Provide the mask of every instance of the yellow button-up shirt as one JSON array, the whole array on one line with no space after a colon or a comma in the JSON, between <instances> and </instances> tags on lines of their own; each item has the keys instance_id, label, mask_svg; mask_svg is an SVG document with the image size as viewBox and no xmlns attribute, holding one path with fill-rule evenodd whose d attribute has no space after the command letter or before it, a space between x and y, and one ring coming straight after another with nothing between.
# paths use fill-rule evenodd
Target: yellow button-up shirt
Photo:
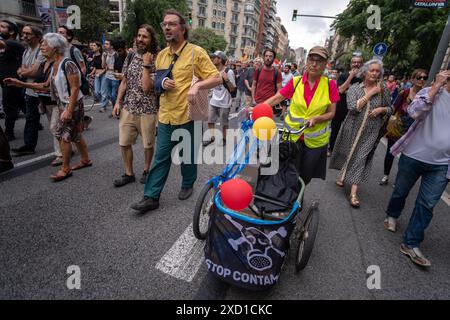
<instances>
[{"instance_id":1,"label":"yellow button-up shirt","mask_svg":"<svg viewBox=\"0 0 450 320\"><path fill-rule=\"evenodd\" d=\"M178 58L172 70L172 75L175 82L175 88L164 92L160 97L159 120L162 124L181 125L190 121L189 117L188 100L188 93L192 82L193 74L201 80L204 80L220 73L211 61L206 51L201 47L188 43L182 51L184 43L177 52ZM173 54L168 46L158 54L156 60L156 70L168 69L173 58Z\"/></svg>"}]
</instances>

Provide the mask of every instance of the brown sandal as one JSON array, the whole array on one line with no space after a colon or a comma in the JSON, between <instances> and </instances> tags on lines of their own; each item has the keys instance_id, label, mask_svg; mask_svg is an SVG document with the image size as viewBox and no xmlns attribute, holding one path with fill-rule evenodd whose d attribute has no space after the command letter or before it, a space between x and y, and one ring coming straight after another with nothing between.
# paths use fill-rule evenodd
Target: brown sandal
<instances>
[{"instance_id":1,"label":"brown sandal","mask_svg":"<svg viewBox=\"0 0 450 320\"><path fill-rule=\"evenodd\" d=\"M350 194L349 199L350 205L355 208L359 208L360 206L360 202L358 196L355 194Z\"/></svg>"},{"instance_id":2,"label":"brown sandal","mask_svg":"<svg viewBox=\"0 0 450 320\"><path fill-rule=\"evenodd\" d=\"M337 186L342 187L344 187L344 183L342 181L338 180L335 182Z\"/></svg>"},{"instance_id":3,"label":"brown sandal","mask_svg":"<svg viewBox=\"0 0 450 320\"><path fill-rule=\"evenodd\" d=\"M82 161L76 165L71 168L71 170L77 170L88 167L91 167L93 164L91 160L86 160L88 161Z\"/></svg>"},{"instance_id":4,"label":"brown sandal","mask_svg":"<svg viewBox=\"0 0 450 320\"><path fill-rule=\"evenodd\" d=\"M58 182L66 179L72 176L72 170L70 169L65 169L61 168L55 175L51 175L50 177L54 182Z\"/></svg>"}]
</instances>

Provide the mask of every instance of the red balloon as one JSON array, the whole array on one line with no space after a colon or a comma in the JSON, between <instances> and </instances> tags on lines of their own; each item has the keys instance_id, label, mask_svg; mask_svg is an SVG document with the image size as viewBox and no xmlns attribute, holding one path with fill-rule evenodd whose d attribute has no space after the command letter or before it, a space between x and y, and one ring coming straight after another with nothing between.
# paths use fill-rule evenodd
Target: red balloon
<instances>
[{"instance_id":1,"label":"red balloon","mask_svg":"<svg viewBox=\"0 0 450 320\"><path fill-rule=\"evenodd\" d=\"M238 211L243 209L247 207L251 202L253 197L253 193L252 188L244 179L234 178L223 183L220 187L221 193L221 197L224 204L229 208L233 210Z\"/></svg>"},{"instance_id":2,"label":"red balloon","mask_svg":"<svg viewBox=\"0 0 450 320\"><path fill-rule=\"evenodd\" d=\"M273 111L271 106L265 103L260 103L255 106L252 113L252 120L255 121L259 118L262 117L268 117L272 119L273 117Z\"/></svg>"}]
</instances>

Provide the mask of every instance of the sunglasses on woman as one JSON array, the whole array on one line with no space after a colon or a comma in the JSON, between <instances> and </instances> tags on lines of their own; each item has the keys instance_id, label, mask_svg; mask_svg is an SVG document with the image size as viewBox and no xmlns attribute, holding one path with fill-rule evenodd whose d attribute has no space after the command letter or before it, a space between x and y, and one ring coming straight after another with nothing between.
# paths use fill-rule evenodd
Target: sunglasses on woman
<instances>
[{"instance_id":1,"label":"sunglasses on woman","mask_svg":"<svg viewBox=\"0 0 450 320\"><path fill-rule=\"evenodd\" d=\"M415 78L417 79L415 80L426 80L424 81L428 80L428 76L419 76Z\"/></svg>"}]
</instances>

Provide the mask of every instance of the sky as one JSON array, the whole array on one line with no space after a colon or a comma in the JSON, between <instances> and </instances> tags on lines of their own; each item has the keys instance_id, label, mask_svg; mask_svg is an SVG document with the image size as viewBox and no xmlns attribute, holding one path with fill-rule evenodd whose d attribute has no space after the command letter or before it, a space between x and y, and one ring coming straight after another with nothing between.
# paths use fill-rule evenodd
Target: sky
<instances>
[{"instance_id":1,"label":"sky","mask_svg":"<svg viewBox=\"0 0 450 320\"><path fill-rule=\"evenodd\" d=\"M296 49L303 46L307 50L316 45L324 45L326 39L330 34L330 27L334 19L303 17L298 17L296 22L292 21L293 10L297 8L298 14L304 14L319 15L334 16L344 10L347 6L350 0L278 0L277 5L277 14L281 19L282 23L288 32L289 39L291 48Z\"/></svg>"}]
</instances>

